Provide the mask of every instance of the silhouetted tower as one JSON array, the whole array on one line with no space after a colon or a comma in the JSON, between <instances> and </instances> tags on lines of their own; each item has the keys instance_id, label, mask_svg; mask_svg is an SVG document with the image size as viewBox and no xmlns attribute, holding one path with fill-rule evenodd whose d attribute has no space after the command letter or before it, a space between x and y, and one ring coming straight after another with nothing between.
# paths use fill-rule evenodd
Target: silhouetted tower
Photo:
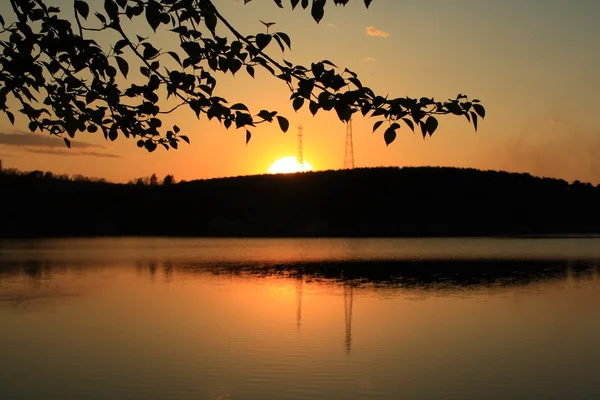
<instances>
[{"instance_id":1,"label":"silhouetted tower","mask_svg":"<svg viewBox=\"0 0 600 400\"><path fill-rule=\"evenodd\" d=\"M353 169L354 167L353 145L352 134L352 118L347 122L346 131L345 156L344 157L344 169Z\"/></svg>"},{"instance_id":2,"label":"silhouetted tower","mask_svg":"<svg viewBox=\"0 0 600 400\"><path fill-rule=\"evenodd\" d=\"M302 172L303 170L304 172L304 166L302 144L302 129L303 129L302 125L298 125L298 140L297 157L297 161L300 166Z\"/></svg>"},{"instance_id":3,"label":"silhouetted tower","mask_svg":"<svg viewBox=\"0 0 600 400\"><path fill-rule=\"evenodd\" d=\"M346 352L349 354L351 350L351 333L352 319L353 297L353 288L351 285L345 284L344 287L345 316L345 340Z\"/></svg>"}]
</instances>

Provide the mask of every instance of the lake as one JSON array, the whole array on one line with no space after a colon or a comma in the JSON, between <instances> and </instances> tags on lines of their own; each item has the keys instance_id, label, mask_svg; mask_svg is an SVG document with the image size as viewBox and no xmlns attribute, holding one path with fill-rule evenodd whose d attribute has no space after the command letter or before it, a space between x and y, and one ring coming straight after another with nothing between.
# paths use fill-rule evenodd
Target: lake
<instances>
[{"instance_id":1,"label":"lake","mask_svg":"<svg viewBox=\"0 0 600 400\"><path fill-rule=\"evenodd\" d=\"M0 240L0 398L5 399L539 399L600 399L600 237L566 238L341 239L200 239L144 238L24 240Z\"/></svg>"}]
</instances>

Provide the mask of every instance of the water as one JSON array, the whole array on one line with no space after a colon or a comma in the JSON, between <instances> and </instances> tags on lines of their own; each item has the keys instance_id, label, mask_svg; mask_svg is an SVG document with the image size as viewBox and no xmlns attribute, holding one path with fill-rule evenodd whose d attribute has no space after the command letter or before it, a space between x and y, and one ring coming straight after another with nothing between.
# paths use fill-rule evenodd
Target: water
<instances>
[{"instance_id":1,"label":"water","mask_svg":"<svg viewBox=\"0 0 600 400\"><path fill-rule=\"evenodd\" d=\"M600 260L600 238L542 239L153 239L79 239L0 242L0 398L5 399L462 399L600 399Z\"/></svg>"}]
</instances>

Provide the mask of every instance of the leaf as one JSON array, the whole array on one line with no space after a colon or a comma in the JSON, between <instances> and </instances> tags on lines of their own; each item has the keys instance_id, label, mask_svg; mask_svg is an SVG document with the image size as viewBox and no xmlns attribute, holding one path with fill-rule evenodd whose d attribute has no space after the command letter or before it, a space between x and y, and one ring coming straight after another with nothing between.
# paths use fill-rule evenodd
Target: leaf
<instances>
[{"instance_id":1,"label":"leaf","mask_svg":"<svg viewBox=\"0 0 600 400\"><path fill-rule=\"evenodd\" d=\"M313 116L317 113L320 107L318 103L316 102L311 100L309 104L309 109Z\"/></svg>"},{"instance_id":2,"label":"leaf","mask_svg":"<svg viewBox=\"0 0 600 400\"><path fill-rule=\"evenodd\" d=\"M485 109L482 105L478 104L473 104L473 107L476 112L481 118L485 118Z\"/></svg>"},{"instance_id":3,"label":"leaf","mask_svg":"<svg viewBox=\"0 0 600 400\"><path fill-rule=\"evenodd\" d=\"M12 125L14 125L15 119L14 115L10 112L9 111L5 111L6 114L10 121Z\"/></svg>"},{"instance_id":4,"label":"leaf","mask_svg":"<svg viewBox=\"0 0 600 400\"><path fill-rule=\"evenodd\" d=\"M246 65L246 70L249 75L254 78L254 68L252 66L248 65L247 67Z\"/></svg>"},{"instance_id":5,"label":"leaf","mask_svg":"<svg viewBox=\"0 0 600 400\"><path fill-rule=\"evenodd\" d=\"M157 29L160 24L161 14L158 5L154 0L150 0L147 5L146 10L146 20L155 33Z\"/></svg>"},{"instance_id":6,"label":"leaf","mask_svg":"<svg viewBox=\"0 0 600 400\"><path fill-rule=\"evenodd\" d=\"M316 22L319 23L322 19L324 15L324 7L326 0L313 0L312 5L311 11L311 15Z\"/></svg>"},{"instance_id":7,"label":"leaf","mask_svg":"<svg viewBox=\"0 0 600 400\"><path fill-rule=\"evenodd\" d=\"M180 128L176 125L175 126L174 124L173 129L175 133L179 133L180 132Z\"/></svg>"},{"instance_id":8,"label":"leaf","mask_svg":"<svg viewBox=\"0 0 600 400\"><path fill-rule=\"evenodd\" d=\"M182 63L178 54L172 51L168 51L170 52L167 52L181 67Z\"/></svg>"},{"instance_id":9,"label":"leaf","mask_svg":"<svg viewBox=\"0 0 600 400\"><path fill-rule=\"evenodd\" d=\"M293 107L296 112L298 110L303 106L304 102L304 98L300 97L296 97L293 101Z\"/></svg>"},{"instance_id":10,"label":"leaf","mask_svg":"<svg viewBox=\"0 0 600 400\"><path fill-rule=\"evenodd\" d=\"M278 32L276 35L280 37L286 44L291 51L291 40L289 36L286 33L282 32Z\"/></svg>"},{"instance_id":11,"label":"leaf","mask_svg":"<svg viewBox=\"0 0 600 400\"><path fill-rule=\"evenodd\" d=\"M0 23L3 27L5 26L5 22L2 16L0 14Z\"/></svg>"},{"instance_id":12,"label":"leaf","mask_svg":"<svg viewBox=\"0 0 600 400\"><path fill-rule=\"evenodd\" d=\"M431 116L426 120L425 125L426 129L430 136L435 132L438 126L438 122L436 118L432 116Z\"/></svg>"},{"instance_id":13,"label":"leaf","mask_svg":"<svg viewBox=\"0 0 600 400\"><path fill-rule=\"evenodd\" d=\"M423 138L425 139L427 135L427 128L425 123L421 121L419 122L419 126L420 126Z\"/></svg>"},{"instance_id":14,"label":"leaf","mask_svg":"<svg viewBox=\"0 0 600 400\"><path fill-rule=\"evenodd\" d=\"M129 67L127 62L122 57L116 56L115 56L118 66L121 72L126 79L128 74L129 70Z\"/></svg>"},{"instance_id":15,"label":"leaf","mask_svg":"<svg viewBox=\"0 0 600 400\"><path fill-rule=\"evenodd\" d=\"M373 125L373 129L372 133L373 133L382 125L384 121L378 121Z\"/></svg>"},{"instance_id":16,"label":"leaf","mask_svg":"<svg viewBox=\"0 0 600 400\"><path fill-rule=\"evenodd\" d=\"M366 8L368 8L372 1L373 0L364 0L364 1Z\"/></svg>"},{"instance_id":17,"label":"leaf","mask_svg":"<svg viewBox=\"0 0 600 400\"><path fill-rule=\"evenodd\" d=\"M190 142L189 138L185 135L180 135L179 138L180 138L186 142L186 143L190 144Z\"/></svg>"},{"instance_id":18,"label":"leaf","mask_svg":"<svg viewBox=\"0 0 600 400\"><path fill-rule=\"evenodd\" d=\"M229 108L232 110L240 110L249 111L247 106L241 103L236 103Z\"/></svg>"},{"instance_id":19,"label":"leaf","mask_svg":"<svg viewBox=\"0 0 600 400\"><path fill-rule=\"evenodd\" d=\"M246 130L246 145L247 145L251 138L251 134L250 131Z\"/></svg>"},{"instance_id":20,"label":"leaf","mask_svg":"<svg viewBox=\"0 0 600 400\"><path fill-rule=\"evenodd\" d=\"M277 118L280 128L284 133L288 131L289 127L289 122L286 118L279 116L275 117Z\"/></svg>"},{"instance_id":21,"label":"leaf","mask_svg":"<svg viewBox=\"0 0 600 400\"><path fill-rule=\"evenodd\" d=\"M256 43L259 49L261 50L267 47L267 46L270 42L272 38L271 35L260 33L256 35Z\"/></svg>"},{"instance_id":22,"label":"leaf","mask_svg":"<svg viewBox=\"0 0 600 400\"><path fill-rule=\"evenodd\" d=\"M89 6L85 1L79 0L74 2L74 6L76 10L86 21L89 14Z\"/></svg>"},{"instance_id":23,"label":"leaf","mask_svg":"<svg viewBox=\"0 0 600 400\"><path fill-rule=\"evenodd\" d=\"M402 118L402 119L413 132L414 132L414 125L413 121L412 121L407 118Z\"/></svg>"},{"instance_id":24,"label":"leaf","mask_svg":"<svg viewBox=\"0 0 600 400\"><path fill-rule=\"evenodd\" d=\"M388 146L396 139L396 134L395 129L394 129L391 127L387 129L384 134L384 139L387 147Z\"/></svg>"},{"instance_id":25,"label":"leaf","mask_svg":"<svg viewBox=\"0 0 600 400\"><path fill-rule=\"evenodd\" d=\"M115 141L118 137L118 133L116 125L113 125L110 130L109 133L109 138L111 141Z\"/></svg>"},{"instance_id":26,"label":"leaf","mask_svg":"<svg viewBox=\"0 0 600 400\"><path fill-rule=\"evenodd\" d=\"M476 113L472 111L471 112L472 121L476 132L478 129L478 117Z\"/></svg>"},{"instance_id":27,"label":"leaf","mask_svg":"<svg viewBox=\"0 0 600 400\"><path fill-rule=\"evenodd\" d=\"M70 150L71 147L71 143L69 139L67 138L63 138L64 141L66 145Z\"/></svg>"}]
</instances>

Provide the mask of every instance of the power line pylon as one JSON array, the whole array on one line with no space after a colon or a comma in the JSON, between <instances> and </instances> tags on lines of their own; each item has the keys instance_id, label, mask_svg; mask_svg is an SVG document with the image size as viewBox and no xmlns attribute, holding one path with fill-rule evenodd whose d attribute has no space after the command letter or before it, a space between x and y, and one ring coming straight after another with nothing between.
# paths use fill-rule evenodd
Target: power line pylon
<instances>
[{"instance_id":1,"label":"power line pylon","mask_svg":"<svg viewBox=\"0 0 600 400\"><path fill-rule=\"evenodd\" d=\"M352 138L352 118L346 123L346 137L345 148L344 165L344 169L354 169L353 141Z\"/></svg>"},{"instance_id":2,"label":"power line pylon","mask_svg":"<svg viewBox=\"0 0 600 400\"><path fill-rule=\"evenodd\" d=\"M297 157L297 161L300 166L302 172L304 170L303 151L302 146L303 148L302 141L302 129L303 129L302 125L298 125L298 140Z\"/></svg>"}]
</instances>

